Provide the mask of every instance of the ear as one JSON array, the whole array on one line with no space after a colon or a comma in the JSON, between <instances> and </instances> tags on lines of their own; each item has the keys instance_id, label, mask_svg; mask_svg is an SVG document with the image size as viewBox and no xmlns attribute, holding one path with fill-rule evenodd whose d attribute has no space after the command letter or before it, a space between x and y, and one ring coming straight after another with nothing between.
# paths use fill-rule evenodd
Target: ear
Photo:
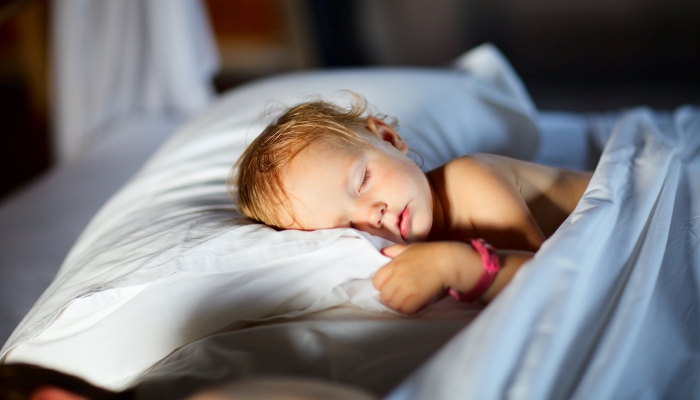
<instances>
[{"instance_id":1,"label":"ear","mask_svg":"<svg viewBox=\"0 0 700 400\"><path fill-rule=\"evenodd\" d=\"M369 132L378 138L390 144L404 154L408 153L408 147L406 143L402 138L392 127L382 120L371 116L367 118L366 127Z\"/></svg>"}]
</instances>

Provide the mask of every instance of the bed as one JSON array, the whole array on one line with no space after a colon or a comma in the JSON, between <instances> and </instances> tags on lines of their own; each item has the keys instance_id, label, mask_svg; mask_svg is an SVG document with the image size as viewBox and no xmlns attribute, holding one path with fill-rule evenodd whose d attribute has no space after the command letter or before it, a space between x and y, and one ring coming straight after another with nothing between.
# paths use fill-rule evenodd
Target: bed
<instances>
[{"instance_id":1,"label":"bed","mask_svg":"<svg viewBox=\"0 0 700 400\"><path fill-rule=\"evenodd\" d=\"M537 111L516 74L496 49L486 44L457 59L454 69L368 69L309 72L274 77L237 88L167 139L143 167L96 213L69 252L54 279L15 328L0 354L4 363L23 362L60 370L114 391L136 386L146 397L183 398L203 388L248 377L275 375L313 377L347 384L387 398L681 398L698 396L698 276L698 156L700 112L691 106L664 113L641 108L598 116ZM399 131L420 156L421 168L428 170L464 153L490 152L568 168L596 168L593 180L575 211L497 299L485 308L442 299L410 318L382 306L370 281L373 272L388 260L377 251L388 242L350 229L278 232L242 219L226 194L224 181L235 158L266 123L259 115L274 102L290 105L317 94L342 102L338 89L352 89L366 96L379 110L399 118ZM162 125L146 146L130 150L129 168L102 193L110 193L178 124L172 121ZM4 313L3 326L17 324L17 315L26 312L26 302ZM49 179L19 195L29 197L53 187ZM51 276L58 264L55 256L44 264L43 277ZM74 172L54 175L60 186L83 168L78 162ZM2 219L16 213L12 200L0 210ZM96 151L90 169L111 161ZM2 274L23 273L3 265ZM62 230L62 222L55 223L51 236Z\"/></svg>"}]
</instances>

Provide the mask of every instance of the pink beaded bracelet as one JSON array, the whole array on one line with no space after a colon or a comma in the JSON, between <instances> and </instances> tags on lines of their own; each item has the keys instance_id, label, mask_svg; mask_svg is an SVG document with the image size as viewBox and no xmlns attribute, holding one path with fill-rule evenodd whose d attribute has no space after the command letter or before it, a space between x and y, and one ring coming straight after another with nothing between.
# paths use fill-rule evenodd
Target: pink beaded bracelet
<instances>
[{"instance_id":1,"label":"pink beaded bracelet","mask_svg":"<svg viewBox=\"0 0 700 400\"><path fill-rule=\"evenodd\" d=\"M448 292L450 296L460 301L469 302L474 302L480 299L492 284L494 279L500 268L499 258L494 247L493 247L484 240L480 239L471 239L471 245L481 256L483 270L476 284L469 290L463 293L459 293L454 288L449 288Z\"/></svg>"}]
</instances>

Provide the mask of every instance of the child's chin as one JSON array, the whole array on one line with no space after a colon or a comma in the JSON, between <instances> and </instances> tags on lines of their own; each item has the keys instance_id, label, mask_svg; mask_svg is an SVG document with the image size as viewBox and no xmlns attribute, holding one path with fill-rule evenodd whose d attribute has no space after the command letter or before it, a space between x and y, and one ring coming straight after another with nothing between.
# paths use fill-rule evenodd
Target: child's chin
<instances>
[{"instance_id":1,"label":"child's chin","mask_svg":"<svg viewBox=\"0 0 700 400\"><path fill-rule=\"evenodd\" d=\"M407 237L407 242L413 243L416 242L421 242L427 240L430 232L430 225L421 228L417 226Z\"/></svg>"},{"instance_id":2,"label":"child's chin","mask_svg":"<svg viewBox=\"0 0 700 400\"><path fill-rule=\"evenodd\" d=\"M418 234L409 235L404 241L406 242L404 243L412 243L421 242L426 240L428 235L427 233L423 234L418 233Z\"/></svg>"}]
</instances>

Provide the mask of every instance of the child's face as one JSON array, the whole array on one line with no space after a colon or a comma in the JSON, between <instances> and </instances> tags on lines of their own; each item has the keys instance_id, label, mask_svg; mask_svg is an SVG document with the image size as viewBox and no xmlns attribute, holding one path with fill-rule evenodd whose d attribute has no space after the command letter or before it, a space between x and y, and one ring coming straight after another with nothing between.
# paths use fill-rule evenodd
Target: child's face
<instances>
[{"instance_id":1,"label":"child's face","mask_svg":"<svg viewBox=\"0 0 700 400\"><path fill-rule=\"evenodd\" d=\"M311 144L294 158L284 171L283 182L295 221L281 206L278 211L284 225L296 229L310 230L343 227L352 227L395 242L402 243L420 241L428 235L433 221L433 209L431 188L426 177L416 164L406 156L407 146L396 132L382 121L370 118L368 122L368 129L376 145L369 149L320 141Z\"/></svg>"}]
</instances>

